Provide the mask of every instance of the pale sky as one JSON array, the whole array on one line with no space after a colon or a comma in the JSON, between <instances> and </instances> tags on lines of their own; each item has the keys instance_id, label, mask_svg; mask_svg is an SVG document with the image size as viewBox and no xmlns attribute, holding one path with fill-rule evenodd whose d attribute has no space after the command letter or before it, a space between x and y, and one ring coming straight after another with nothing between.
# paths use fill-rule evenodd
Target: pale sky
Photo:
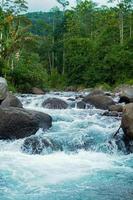
<instances>
[{"instance_id":1,"label":"pale sky","mask_svg":"<svg viewBox=\"0 0 133 200\"><path fill-rule=\"evenodd\" d=\"M55 6L59 6L59 5L56 0L27 0L29 8L29 10L30 12L35 11L47 11L51 9L51 8ZM106 5L107 1L108 0L96 0L94 1L100 5ZM71 7L75 5L76 0L69 0L70 4Z\"/></svg>"}]
</instances>

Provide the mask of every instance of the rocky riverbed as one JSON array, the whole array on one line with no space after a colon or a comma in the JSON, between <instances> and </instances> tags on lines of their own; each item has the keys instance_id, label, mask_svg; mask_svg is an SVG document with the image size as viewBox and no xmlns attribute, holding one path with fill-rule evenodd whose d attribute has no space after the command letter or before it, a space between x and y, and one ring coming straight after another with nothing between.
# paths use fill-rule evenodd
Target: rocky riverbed
<instances>
[{"instance_id":1,"label":"rocky riverbed","mask_svg":"<svg viewBox=\"0 0 133 200\"><path fill-rule=\"evenodd\" d=\"M41 95L24 94L16 95L9 94L8 89L5 89L6 93L1 100L0 113L1 118L0 125L0 163L0 200L42 200L46 199L51 200L83 200L106 200L129 200L133 199L133 170L132 113L133 108L131 95L125 99L119 93L114 94L96 90L92 92L52 92ZM127 98L130 100L127 102Z\"/></svg>"}]
</instances>

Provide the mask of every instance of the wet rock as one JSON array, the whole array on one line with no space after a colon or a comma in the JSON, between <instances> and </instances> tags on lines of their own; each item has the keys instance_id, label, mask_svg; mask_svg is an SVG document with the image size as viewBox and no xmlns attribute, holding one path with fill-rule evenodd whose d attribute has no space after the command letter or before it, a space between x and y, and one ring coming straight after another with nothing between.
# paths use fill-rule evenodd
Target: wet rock
<instances>
[{"instance_id":1,"label":"wet rock","mask_svg":"<svg viewBox=\"0 0 133 200\"><path fill-rule=\"evenodd\" d=\"M6 98L8 90L8 87L7 82L4 78L0 77L0 101L4 100Z\"/></svg>"},{"instance_id":2,"label":"wet rock","mask_svg":"<svg viewBox=\"0 0 133 200\"><path fill-rule=\"evenodd\" d=\"M56 142L49 138L45 138L38 136L32 136L30 137L25 139L23 144L21 148L23 152L31 154L40 154L46 150L47 152L52 151L62 151L62 149L61 145L57 144Z\"/></svg>"},{"instance_id":3,"label":"wet rock","mask_svg":"<svg viewBox=\"0 0 133 200\"><path fill-rule=\"evenodd\" d=\"M37 132L39 128L47 129L51 127L52 125L52 118L48 115L47 114L35 111L27 110L20 108L16 108L12 107L4 108L1 107L0 110L0 139L18 139L27 137L33 135Z\"/></svg>"},{"instance_id":4,"label":"wet rock","mask_svg":"<svg viewBox=\"0 0 133 200\"><path fill-rule=\"evenodd\" d=\"M22 108L23 106L19 99L15 96L10 93L9 93L6 98L2 101L1 106L4 107L17 107Z\"/></svg>"},{"instance_id":5,"label":"wet rock","mask_svg":"<svg viewBox=\"0 0 133 200\"><path fill-rule=\"evenodd\" d=\"M129 103L131 104L127 104L124 108L123 111L122 121L121 125L124 132L125 136L131 139L132 141L133 139L133 103Z\"/></svg>"},{"instance_id":6,"label":"wet rock","mask_svg":"<svg viewBox=\"0 0 133 200\"><path fill-rule=\"evenodd\" d=\"M94 106L99 109L103 109L106 110L110 107L108 106L115 105L115 103L112 98L109 97L105 95L87 95L83 100L85 103L90 104Z\"/></svg>"},{"instance_id":7,"label":"wet rock","mask_svg":"<svg viewBox=\"0 0 133 200\"><path fill-rule=\"evenodd\" d=\"M68 105L66 102L60 99L56 98L48 98L48 99L44 101L42 105L44 108L53 109L67 109Z\"/></svg>"},{"instance_id":8,"label":"wet rock","mask_svg":"<svg viewBox=\"0 0 133 200\"><path fill-rule=\"evenodd\" d=\"M83 99L85 97L82 95L78 95L77 94L76 99Z\"/></svg>"},{"instance_id":9,"label":"wet rock","mask_svg":"<svg viewBox=\"0 0 133 200\"><path fill-rule=\"evenodd\" d=\"M122 117L122 113L115 111L107 111L102 114L104 116L117 117Z\"/></svg>"},{"instance_id":10,"label":"wet rock","mask_svg":"<svg viewBox=\"0 0 133 200\"><path fill-rule=\"evenodd\" d=\"M109 107L109 111L114 112L114 111L119 112L123 112L123 106L121 105L112 105L110 106Z\"/></svg>"},{"instance_id":11,"label":"wet rock","mask_svg":"<svg viewBox=\"0 0 133 200\"><path fill-rule=\"evenodd\" d=\"M74 103L75 99L73 98L69 98L66 100L71 101L73 101Z\"/></svg>"},{"instance_id":12,"label":"wet rock","mask_svg":"<svg viewBox=\"0 0 133 200\"><path fill-rule=\"evenodd\" d=\"M32 90L32 94L41 95L45 94L45 93L42 89L35 87L33 87Z\"/></svg>"},{"instance_id":13,"label":"wet rock","mask_svg":"<svg viewBox=\"0 0 133 200\"><path fill-rule=\"evenodd\" d=\"M78 102L77 103L77 108L80 109L85 109L86 107L86 103L82 101Z\"/></svg>"},{"instance_id":14,"label":"wet rock","mask_svg":"<svg viewBox=\"0 0 133 200\"><path fill-rule=\"evenodd\" d=\"M121 151L125 154L128 154L133 153L133 140L131 140L127 137L124 135L117 135L115 138L115 142L119 151Z\"/></svg>"}]
</instances>

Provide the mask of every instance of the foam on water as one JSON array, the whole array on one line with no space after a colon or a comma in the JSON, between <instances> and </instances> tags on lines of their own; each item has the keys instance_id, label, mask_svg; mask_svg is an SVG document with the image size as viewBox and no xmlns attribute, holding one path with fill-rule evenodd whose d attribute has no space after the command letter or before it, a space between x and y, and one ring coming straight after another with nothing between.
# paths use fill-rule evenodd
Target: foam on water
<instances>
[{"instance_id":1,"label":"foam on water","mask_svg":"<svg viewBox=\"0 0 133 200\"><path fill-rule=\"evenodd\" d=\"M120 120L109 117L101 116L102 111L94 109L84 110L80 110L75 108L64 110L52 110L44 109L41 105L44 99L55 96L65 100L69 97L75 97L76 93L62 93L57 95L52 93L45 96L31 96L20 97L21 100L26 108L45 112L51 115L53 119L53 125L51 129L44 133L41 129L36 133L39 135L50 138L61 144L63 148L63 151L52 152L49 154L43 153L40 155L30 155L22 152L21 147L23 143L24 139L13 141L0 141L0 200L42 200L46 199L51 200L118 200L129 200L133 199L133 155L124 155L120 152L117 151L117 147L114 146L110 147L108 141L111 136L118 128L120 124Z\"/></svg>"}]
</instances>

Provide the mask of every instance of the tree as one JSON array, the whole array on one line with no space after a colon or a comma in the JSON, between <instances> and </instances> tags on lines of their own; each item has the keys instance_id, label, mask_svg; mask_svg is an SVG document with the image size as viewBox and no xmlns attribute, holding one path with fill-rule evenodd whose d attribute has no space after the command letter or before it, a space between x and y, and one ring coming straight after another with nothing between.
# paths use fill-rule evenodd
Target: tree
<instances>
[{"instance_id":1,"label":"tree","mask_svg":"<svg viewBox=\"0 0 133 200\"><path fill-rule=\"evenodd\" d=\"M127 12L132 8L133 2L132 0L111 0L108 2L117 2L117 5L119 17L119 23L120 39L120 44L123 45L124 41L124 17L126 12ZM131 22L131 18L130 19L130 38L132 33ZM129 16L131 17L131 15Z\"/></svg>"}]
</instances>

